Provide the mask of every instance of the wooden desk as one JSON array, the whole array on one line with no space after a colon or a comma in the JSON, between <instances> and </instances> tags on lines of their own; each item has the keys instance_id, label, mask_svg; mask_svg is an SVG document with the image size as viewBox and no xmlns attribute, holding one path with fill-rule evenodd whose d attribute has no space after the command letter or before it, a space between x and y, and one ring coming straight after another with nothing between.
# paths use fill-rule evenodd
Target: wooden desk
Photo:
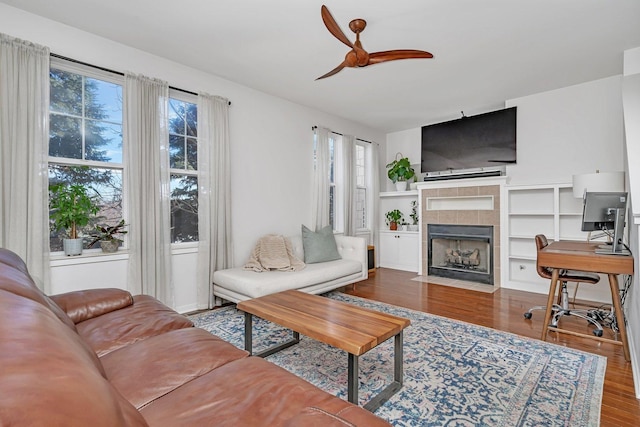
<instances>
[{"instance_id":1,"label":"wooden desk","mask_svg":"<svg viewBox=\"0 0 640 427\"><path fill-rule=\"evenodd\" d=\"M541 339L546 340L548 330L584 337L590 338L623 346L625 360L630 361L630 355L626 331L624 316L621 305L618 279L617 274L633 275L634 261L633 256L608 255L596 254L597 243L566 241L553 242L538 252L538 265L553 268L553 272L550 287ZM607 274L609 282L613 304L620 335L620 341L575 332L549 326L552 318L552 309L557 287L560 269L567 269Z\"/></svg>"}]
</instances>

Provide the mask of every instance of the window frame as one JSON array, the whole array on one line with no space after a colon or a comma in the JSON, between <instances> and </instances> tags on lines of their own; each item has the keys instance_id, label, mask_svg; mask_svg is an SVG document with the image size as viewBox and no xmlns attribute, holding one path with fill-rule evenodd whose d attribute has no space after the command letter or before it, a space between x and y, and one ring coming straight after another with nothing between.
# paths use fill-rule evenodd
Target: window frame
<instances>
[{"instance_id":1,"label":"window frame","mask_svg":"<svg viewBox=\"0 0 640 427\"><path fill-rule=\"evenodd\" d=\"M343 140L341 135L331 132L329 136L330 152L333 152L333 157L330 156L329 175L329 188L330 194L333 190L334 198L333 211L330 207L330 222L333 226L333 230L334 234L339 234L344 232L345 207L344 198L344 171ZM363 203L363 208L365 217L364 222L364 227L360 227L355 230L356 235L371 233L373 227L371 213L374 209L372 195L374 169L372 166L372 149L370 143L356 139L356 146L364 148L364 185L358 185L356 176L356 191L361 189L365 191L365 199ZM333 176L330 174L333 169Z\"/></svg>"},{"instance_id":2,"label":"window frame","mask_svg":"<svg viewBox=\"0 0 640 427\"><path fill-rule=\"evenodd\" d=\"M172 99L188 103L194 104L198 107L198 99L197 95L192 94L182 91L170 88L168 103ZM169 178L174 175L192 176L198 179L198 169L190 170L185 167L184 169L174 168L169 167L168 171L169 173ZM184 248L197 247L199 243L199 239L194 241L184 242L171 242L172 248ZM199 133L194 137L188 137L191 138L196 139L198 149L200 145ZM169 126L167 126L167 136L170 137ZM197 164L199 164L200 160L199 155L198 157ZM170 142L167 139L167 144ZM199 223L198 228L199 230Z\"/></svg>"},{"instance_id":3,"label":"window frame","mask_svg":"<svg viewBox=\"0 0 640 427\"><path fill-rule=\"evenodd\" d=\"M72 166L84 166L92 168L115 170L120 172L122 180L122 205L121 218L127 218L128 212L128 207L126 193L126 162L124 153L126 144L125 138L123 133L122 138L122 162L107 162L54 156L50 156L47 148L47 171L51 165ZM89 65L80 64L60 58L50 57L49 73L53 70L58 70L79 75L84 77L119 85L122 89L123 97L124 95L124 76L117 73L95 68ZM99 247L83 249L83 255L95 256L97 255L110 256L114 254L103 253L101 249ZM127 251L129 247L128 234L121 236L123 243L119 250ZM62 256L64 252L62 251L51 251L51 257ZM52 114L63 114L51 111L51 107L49 107L47 118L50 122ZM124 125L125 119L123 110L121 125L124 133ZM82 121L83 125L86 118L83 103ZM84 139L84 125L81 131ZM48 196L47 198L47 210L48 208Z\"/></svg>"}]
</instances>

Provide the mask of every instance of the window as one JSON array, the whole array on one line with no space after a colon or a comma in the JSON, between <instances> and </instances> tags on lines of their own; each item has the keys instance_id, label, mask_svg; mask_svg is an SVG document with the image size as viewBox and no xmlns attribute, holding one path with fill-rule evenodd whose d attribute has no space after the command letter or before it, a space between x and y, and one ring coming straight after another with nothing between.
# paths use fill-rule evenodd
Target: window
<instances>
[{"instance_id":1,"label":"window","mask_svg":"<svg viewBox=\"0 0 640 427\"><path fill-rule=\"evenodd\" d=\"M59 60L52 60L50 79L49 186L64 182L82 184L96 194L100 210L95 218L80 231L81 236L89 236L97 225L115 225L124 217L123 196L123 123L122 76ZM197 174L198 164L197 105L195 96L171 90L168 111L170 195L171 199L171 243L194 242L198 240L198 183ZM63 231L52 230L50 236L50 248L52 252L62 251ZM91 239L85 239L85 249Z\"/></svg>"},{"instance_id":2,"label":"window","mask_svg":"<svg viewBox=\"0 0 640 427\"><path fill-rule=\"evenodd\" d=\"M198 164L197 153L198 149L197 136L197 104L172 97L169 101L169 128L171 212L171 242L177 243L198 241L198 187L197 172Z\"/></svg>"},{"instance_id":3,"label":"window","mask_svg":"<svg viewBox=\"0 0 640 427\"><path fill-rule=\"evenodd\" d=\"M342 160L342 136L330 133L329 138L330 161L329 172L329 189L330 193L329 222L334 232L341 232L343 229L344 215L344 209L342 185L343 181Z\"/></svg>"},{"instance_id":4,"label":"window","mask_svg":"<svg viewBox=\"0 0 640 427\"><path fill-rule=\"evenodd\" d=\"M335 233L344 231L345 204L344 201L344 176L342 138L340 135L330 134L329 141L330 155L330 223ZM356 223L355 221L356 230L365 230L369 228L367 214L367 208L368 204L367 195L367 189L370 179L367 174L368 171L366 167L368 146L361 142L356 143L355 163L356 185Z\"/></svg>"},{"instance_id":5,"label":"window","mask_svg":"<svg viewBox=\"0 0 640 427\"><path fill-rule=\"evenodd\" d=\"M49 186L64 182L82 184L96 192L100 210L96 218L79 232L84 235L90 234L96 224L115 225L123 216L123 204L122 89L122 80L107 73L98 73L92 70L84 72L55 62L50 70ZM50 248L53 252L62 250L62 236L61 231L52 230L50 236Z\"/></svg>"},{"instance_id":6,"label":"window","mask_svg":"<svg viewBox=\"0 0 640 427\"><path fill-rule=\"evenodd\" d=\"M358 230L368 229L367 214L367 191L366 158L366 147L361 143L357 143L356 146L355 164L356 182L356 192L355 196L356 200L356 206L355 223L357 231Z\"/></svg>"}]
</instances>

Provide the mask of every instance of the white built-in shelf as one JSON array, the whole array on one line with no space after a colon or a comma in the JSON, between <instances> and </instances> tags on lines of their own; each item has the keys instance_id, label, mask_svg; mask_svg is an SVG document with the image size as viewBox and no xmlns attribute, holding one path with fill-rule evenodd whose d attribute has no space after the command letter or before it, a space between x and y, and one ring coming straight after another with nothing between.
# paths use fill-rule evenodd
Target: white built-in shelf
<instances>
[{"instance_id":1,"label":"white built-in shelf","mask_svg":"<svg viewBox=\"0 0 640 427\"><path fill-rule=\"evenodd\" d=\"M402 191L384 192L380 192L379 195L381 198L396 197L414 197L418 195L418 191L416 190L409 190L407 191Z\"/></svg>"},{"instance_id":2,"label":"white built-in shelf","mask_svg":"<svg viewBox=\"0 0 640 427\"><path fill-rule=\"evenodd\" d=\"M537 283L540 279L535 268L536 256L536 251L534 239L537 234L543 234L550 240L570 240L585 241L586 233L581 232L582 200L574 197L571 184L567 183L551 184L506 187L507 225L507 265L503 267L507 272L506 282Z\"/></svg>"},{"instance_id":3,"label":"white built-in shelf","mask_svg":"<svg viewBox=\"0 0 640 427\"><path fill-rule=\"evenodd\" d=\"M509 255L508 259L509 258L511 260L523 260L536 261L536 256L520 255Z\"/></svg>"},{"instance_id":4,"label":"white built-in shelf","mask_svg":"<svg viewBox=\"0 0 640 427\"><path fill-rule=\"evenodd\" d=\"M383 229L379 231L381 232L379 233L401 234L414 235L420 233L417 231L399 230L395 230Z\"/></svg>"},{"instance_id":5,"label":"white built-in shelf","mask_svg":"<svg viewBox=\"0 0 640 427\"><path fill-rule=\"evenodd\" d=\"M530 235L509 235L509 238L512 239L534 239L535 237L536 236L532 234Z\"/></svg>"}]
</instances>

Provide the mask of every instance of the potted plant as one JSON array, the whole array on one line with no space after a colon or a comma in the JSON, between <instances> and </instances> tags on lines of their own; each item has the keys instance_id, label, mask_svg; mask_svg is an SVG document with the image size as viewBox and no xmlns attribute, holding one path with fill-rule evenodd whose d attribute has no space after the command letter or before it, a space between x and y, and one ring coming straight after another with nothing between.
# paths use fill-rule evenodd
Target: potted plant
<instances>
[{"instance_id":1,"label":"potted plant","mask_svg":"<svg viewBox=\"0 0 640 427\"><path fill-rule=\"evenodd\" d=\"M417 212L418 204L416 200L412 201L411 202L411 212L410 216L412 220L412 224L409 224L408 229L410 231L418 231L418 225L419 217Z\"/></svg>"},{"instance_id":2,"label":"potted plant","mask_svg":"<svg viewBox=\"0 0 640 427\"><path fill-rule=\"evenodd\" d=\"M388 169L388 176L395 185L398 191L405 191L407 188L407 181L412 178L416 179L415 171L411 166L409 159L406 157L402 157L402 153L397 153L396 157L393 161L386 165Z\"/></svg>"},{"instance_id":3,"label":"potted plant","mask_svg":"<svg viewBox=\"0 0 640 427\"><path fill-rule=\"evenodd\" d=\"M84 186L80 184L59 183L49 187L50 195L49 201L50 213L50 219L53 223L54 230L66 230L68 237L63 239L63 246L65 255L69 256L82 254L83 239L79 237L79 228L87 225L91 217L99 211L99 207L96 200L96 196L91 196L88 189Z\"/></svg>"},{"instance_id":4,"label":"potted plant","mask_svg":"<svg viewBox=\"0 0 640 427\"><path fill-rule=\"evenodd\" d=\"M385 214L386 222L386 223L389 227L390 230L397 230L398 224L402 222L403 218L403 214L400 210L396 209L391 211L390 211Z\"/></svg>"},{"instance_id":5,"label":"potted plant","mask_svg":"<svg viewBox=\"0 0 640 427\"><path fill-rule=\"evenodd\" d=\"M95 231L91 236L95 239L87 246L91 247L99 241L103 252L108 253L113 253L117 251L119 246L123 241L123 240L115 236L127 234L127 231L123 229L128 225L126 225L124 219L123 219L115 225L111 226L107 225L103 226L96 224Z\"/></svg>"}]
</instances>

